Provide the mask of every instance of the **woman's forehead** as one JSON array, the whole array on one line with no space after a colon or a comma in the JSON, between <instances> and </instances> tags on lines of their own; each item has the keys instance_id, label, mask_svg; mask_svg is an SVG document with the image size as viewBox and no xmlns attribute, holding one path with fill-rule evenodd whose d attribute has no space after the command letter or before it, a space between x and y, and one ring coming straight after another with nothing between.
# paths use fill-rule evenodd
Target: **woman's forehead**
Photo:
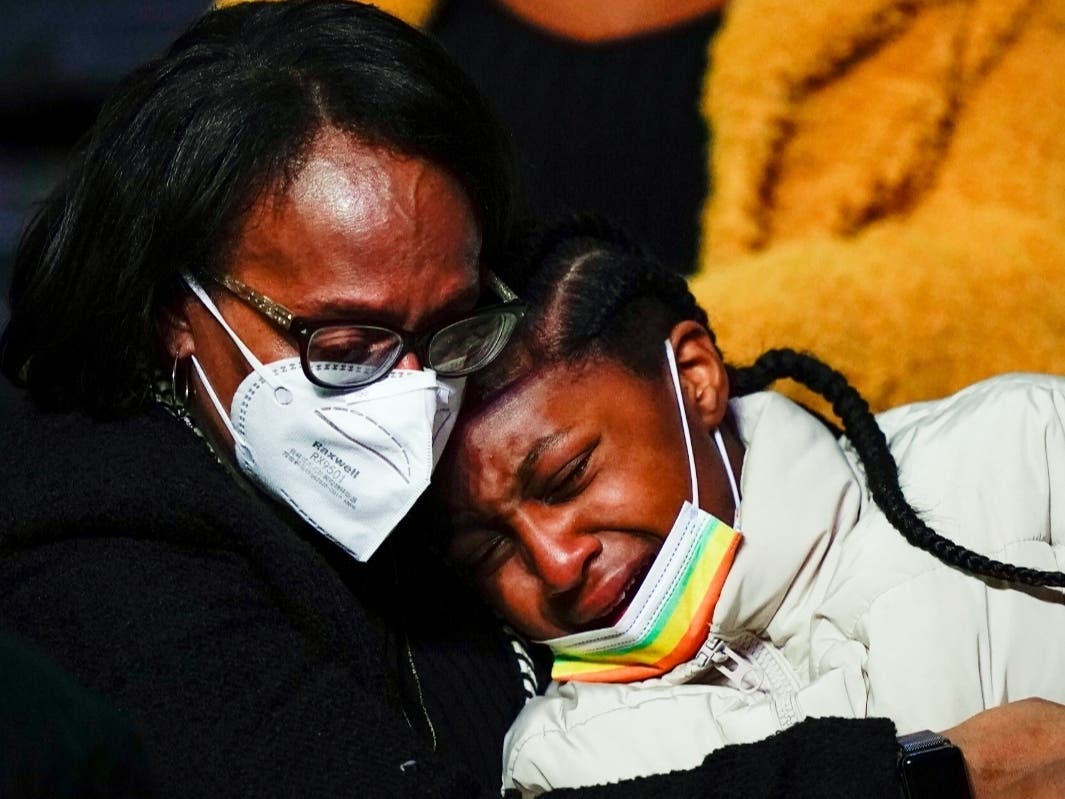
<instances>
[{"instance_id":1,"label":"woman's forehead","mask_svg":"<svg viewBox=\"0 0 1065 799\"><path fill-rule=\"evenodd\" d=\"M480 233L464 189L447 173L430 162L365 144L347 133L321 134L307 154L302 167L282 195L263 199L252 209L233 256L232 274L302 316L371 315L406 329L419 329L442 309L465 302L472 305L478 292Z\"/></svg>"}]
</instances>

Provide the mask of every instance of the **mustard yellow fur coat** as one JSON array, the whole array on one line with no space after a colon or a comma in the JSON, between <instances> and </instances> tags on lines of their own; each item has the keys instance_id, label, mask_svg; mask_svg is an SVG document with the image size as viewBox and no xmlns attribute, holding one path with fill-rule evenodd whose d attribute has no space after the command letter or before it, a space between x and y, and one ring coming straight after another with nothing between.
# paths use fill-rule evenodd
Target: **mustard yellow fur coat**
<instances>
[{"instance_id":1,"label":"mustard yellow fur coat","mask_svg":"<svg viewBox=\"0 0 1065 799\"><path fill-rule=\"evenodd\" d=\"M712 134L710 196L702 213L700 266L690 285L712 319L727 358L736 363L747 362L768 347L787 346L812 351L847 374L876 409L944 395L986 376L1007 371L1065 372L1065 0L730 0L713 49L701 107ZM377 4L418 25L431 25L432 0L381 0Z\"/></svg>"}]
</instances>

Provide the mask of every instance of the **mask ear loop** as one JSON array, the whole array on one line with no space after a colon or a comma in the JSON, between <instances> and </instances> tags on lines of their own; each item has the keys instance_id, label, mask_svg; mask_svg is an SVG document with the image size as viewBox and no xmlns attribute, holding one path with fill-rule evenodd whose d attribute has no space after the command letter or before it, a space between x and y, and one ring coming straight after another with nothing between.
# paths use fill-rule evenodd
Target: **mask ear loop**
<instances>
[{"instance_id":1,"label":"mask ear loop","mask_svg":"<svg viewBox=\"0 0 1065 799\"><path fill-rule=\"evenodd\" d=\"M263 365L236 334L222 316L209 296L196 279L190 273L182 273L181 278L230 337L234 344L252 367L274 391L275 398L283 405L291 401L291 394L288 389L275 383ZM198 359L194 354L189 359L220 419L232 438L236 447L244 452L251 459L250 449L243 437L239 435ZM287 399L283 398L282 393L288 395Z\"/></svg>"},{"instance_id":2,"label":"mask ear loop","mask_svg":"<svg viewBox=\"0 0 1065 799\"><path fill-rule=\"evenodd\" d=\"M738 530L740 526L740 513L741 501L737 482L724 443L720 428L715 428L714 433L714 439L727 475L734 502L734 510L733 527Z\"/></svg>"},{"instance_id":3,"label":"mask ear loop","mask_svg":"<svg viewBox=\"0 0 1065 799\"><path fill-rule=\"evenodd\" d=\"M292 401L291 391L275 380L273 376L237 335L220 313L208 294L194 277L189 273L183 272L180 277L197 297L212 316L226 332L248 363L273 390L275 397L279 404L286 405ZM204 380L204 374L194 357L193 362L198 374L205 385L209 386L208 382ZM217 400L211 390L212 399ZM228 416L223 413L223 419Z\"/></svg>"},{"instance_id":4,"label":"mask ear loop","mask_svg":"<svg viewBox=\"0 0 1065 799\"><path fill-rule=\"evenodd\" d=\"M246 443L236 430L209 380L208 380L202 367L195 355L191 355L190 360L193 368L205 389L219 417L230 434L236 445L246 448Z\"/></svg>"},{"instance_id":5,"label":"mask ear loop","mask_svg":"<svg viewBox=\"0 0 1065 799\"><path fill-rule=\"evenodd\" d=\"M679 379L679 374L674 352L670 342L666 340L665 344L667 361L674 389L675 396L680 414L682 431L685 443L689 468L692 499L692 503L695 508L699 509L698 487L693 450L685 407L684 407L682 391Z\"/></svg>"},{"instance_id":6,"label":"mask ear loop","mask_svg":"<svg viewBox=\"0 0 1065 799\"><path fill-rule=\"evenodd\" d=\"M692 503L695 508L699 508L697 478L692 444L675 355L671 343L667 339L665 345L667 362L681 419L681 425L685 443L689 467L692 498ZM734 501L734 526L739 526L739 519L740 497L738 487L732 467L726 451L722 435L719 428L714 429L714 439L726 472Z\"/></svg>"}]
</instances>

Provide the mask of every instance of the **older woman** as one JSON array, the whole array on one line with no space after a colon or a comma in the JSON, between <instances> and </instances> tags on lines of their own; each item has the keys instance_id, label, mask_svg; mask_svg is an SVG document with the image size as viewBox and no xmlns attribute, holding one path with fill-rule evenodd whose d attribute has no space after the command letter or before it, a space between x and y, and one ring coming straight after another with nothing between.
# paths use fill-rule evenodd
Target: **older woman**
<instances>
[{"instance_id":1,"label":"older woman","mask_svg":"<svg viewBox=\"0 0 1065 799\"><path fill-rule=\"evenodd\" d=\"M496 356L516 316L489 270L508 235L512 197L506 141L463 75L424 36L367 6L335 2L244 6L206 15L161 58L130 75L107 104L62 181L30 225L18 256L2 365L40 408L4 425L0 625L30 640L85 684L109 697L138 727L163 793L209 796L268 794L282 786L299 794L433 791L466 795L477 782L497 785L502 734L525 697L510 642L439 579L424 578L408 558L398 570L389 551L363 565L419 497L446 436L467 374ZM429 767L434 748L448 768Z\"/></svg>"},{"instance_id":2,"label":"older woman","mask_svg":"<svg viewBox=\"0 0 1065 799\"><path fill-rule=\"evenodd\" d=\"M2 357L3 372L27 387L32 405L5 422L0 439L0 626L29 641L83 684L106 696L139 732L160 796L498 795L502 735L537 679L519 649L424 553L419 541L438 530L440 517L414 506L449 432L466 375L497 356L522 309L490 268L500 263L510 224L509 162L504 140L468 82L430 41L371 7L335 0L236 6L206 15L161 58L132 74L118 89L72 161L67 175L30 225L18 256ZM886 721L825 721L798 727L774 741L707 761L703 771L604 789L604 795L649 795L691 787L703 796L748 786L757 767L761 796L794 789L823 795L888 797L896 794L894 731ZM1050 734L1039 748L997 735L1006 723L986 717L957 740L977 767L1016 744L1021 766L1054 765L1065 744ZM1011 708L1033 737L1055 729L1056 707Z\"/></svg>"}]
</instances>

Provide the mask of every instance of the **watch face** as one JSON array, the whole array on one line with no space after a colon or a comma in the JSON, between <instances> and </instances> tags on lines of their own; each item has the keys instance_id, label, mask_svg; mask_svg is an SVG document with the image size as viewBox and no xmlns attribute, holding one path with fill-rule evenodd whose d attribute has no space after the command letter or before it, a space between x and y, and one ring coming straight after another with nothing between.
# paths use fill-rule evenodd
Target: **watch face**
<instances>
[{"instance_id":1,"label":"watch face","mask_svg":"<svg viewBox=\"0 0 1065 799\"><path fill-rule=\"evenodd\" d=\"M948 743L921 751L902 755L899 761L900 774L907 799L972 799L961 751Z\"/></svg>"}]
</instances>

